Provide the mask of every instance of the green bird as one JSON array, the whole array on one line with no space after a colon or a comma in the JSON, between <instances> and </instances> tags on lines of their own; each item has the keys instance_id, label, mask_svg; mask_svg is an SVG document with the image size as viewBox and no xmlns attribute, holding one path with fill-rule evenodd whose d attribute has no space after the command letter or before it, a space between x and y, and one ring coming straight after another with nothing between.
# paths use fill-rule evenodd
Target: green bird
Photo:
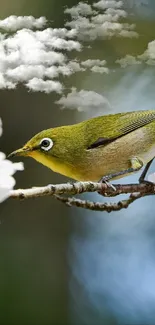
<instances>
[{"instance_id":1,"label":"green bird","mask_svg":"<svg viewBox=\"0 0 155 325\"><path fill-rule=\"evenodd\" d=\"M91 181L108 180L114 178L119 178L139 170L146 165L139 181L143 180L150 165L155 155L155 110L145 110L143 111L135 111L131 112L114 114L96 117L73 125L62 126L41 131L33 137L21 148L10 154L10 156L29 156L58 173L79 181Z\"/></svg>"}]
</instances>

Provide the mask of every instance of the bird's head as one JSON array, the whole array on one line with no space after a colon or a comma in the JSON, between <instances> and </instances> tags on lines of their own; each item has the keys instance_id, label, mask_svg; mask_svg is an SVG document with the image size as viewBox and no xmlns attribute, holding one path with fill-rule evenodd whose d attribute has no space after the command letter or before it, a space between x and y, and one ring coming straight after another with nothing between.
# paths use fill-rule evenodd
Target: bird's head
<instances>
[{"instance_id":1,"label":"bird's head","mask_svg":"<svg viewBox=\"0 0 155 325\"><path fill-rule=\"evenodd\" d=\"M37 134L28 141L24 146L19 149L16 150L11 153L10 153L8 157L21 156L29 156L35 158L36 155L48 155L52 154L52 149L54 145L54 142L56 138L56 134L53 134L52 129L50 129L41 132Z\"/></svg>"},{"instance_id":2,"label":"bird's head","mask_svg":"<svg viewBox=\"0 0 155 325\"><path fill-rule=\"evenodd\" d=\"M12 152L8 157L20 156L31 157L56 172L69 176L70 172L67 167L72 156L70 153L71 150L70 135L72 132L71 130L70 132L68 127L58 127L56 128L48 129L40 132L30 139L23 147Z\"/></svg>"}]
</instances>

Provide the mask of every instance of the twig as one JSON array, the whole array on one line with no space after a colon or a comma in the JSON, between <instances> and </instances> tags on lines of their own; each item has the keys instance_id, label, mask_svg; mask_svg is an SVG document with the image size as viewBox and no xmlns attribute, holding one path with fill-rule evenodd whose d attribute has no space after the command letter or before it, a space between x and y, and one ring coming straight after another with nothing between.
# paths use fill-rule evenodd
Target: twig
<instances>
[{"instance_id":1,"label":"twig","mask_svg":"<svg viewBox=\"0 0 155 325\"><path fill-rule=\"evenodd\" d=\"M138 184L113 184L116 190L115 193L113 189L109 187L105 184L92 182L77 182L75 183L70 183L58 184L54 185L52 184L42 187L35 187L27 189L22 189L14 190L10 191L10 197L14 198L23 199L34 198L44 196L48 196L56 194L68 194L72 195L79 194L86 192L99 192L103 195L107 194L109 196L115 196L121 194L133 193L150 194L155 194L155 184L150 183Z\"/></svg>"},{"instance_id":2,"label":"twig","mask_svg":"<svg viewBox=\"0 0 155 325\"><path fill-rule=\"evenodd\" d=\"M9 193L11 198L22 199L34 198L44 196L53 196L60 201L64 203L68 206L74 206L92 210L101 211L108 211L106 212L116 211L120 210L124 208L128 208L128 206L136 200L144 196L153 195L155 194L155 184L150 183L136 184L113 184L114 188L115 186L116 192L110 187L105 184L100 183L86 182L77 182L75 183L71 183L59 184L53 185L53 184L42 187L36 187L27 189L23 189L13 190ZM85 192L97 192L102 195L112 197L117 195L130 193L131 194L128 199L120 201L116 203L111 203L93 202L86 200L82 200L74 198L61 196L64 194L68 194L72 195L84 193Z\"/></svg>"},{"instance_id":3,"label":"twig","mask_svg":"<svg viewBox=\"0 0 155 325\"><path fill-rule=\"evenodd\" d=\"M107 203L95 202L86 200L82 200L73 198L69 198L63 197L59 195L55 195L56 199L64 203L69 207L74 206L83 208L91 210L100 211L105 211L109 213L113 211L118 211L125 208L129 208L127 207L136 200L142 197L141 194L132 194L128 199L120 201L116 203Z\"/></svg>"}]
</instances>

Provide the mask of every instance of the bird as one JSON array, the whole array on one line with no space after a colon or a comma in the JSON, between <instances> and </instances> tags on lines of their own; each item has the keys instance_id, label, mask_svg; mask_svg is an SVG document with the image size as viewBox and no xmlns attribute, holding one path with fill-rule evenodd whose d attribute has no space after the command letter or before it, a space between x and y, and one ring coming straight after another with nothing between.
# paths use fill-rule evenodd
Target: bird
<instances>
[{"instance_id":1,"label":"bird","mask_svg":"<svg viewBox=\"0 0 155 325\"><path fill-rule=\"evenodd\" d=\"M155 156L155 110L142 110L99 116L71 125L61 126L44 130L35 135L22 147L12 152L8 157L20 156L31 157L55 172L61 174L78 181L107 181L111 179L117 179L141 170L145 166L139 180L140 182L144 181L147 172Z\"/></svg>"}]
</instances>

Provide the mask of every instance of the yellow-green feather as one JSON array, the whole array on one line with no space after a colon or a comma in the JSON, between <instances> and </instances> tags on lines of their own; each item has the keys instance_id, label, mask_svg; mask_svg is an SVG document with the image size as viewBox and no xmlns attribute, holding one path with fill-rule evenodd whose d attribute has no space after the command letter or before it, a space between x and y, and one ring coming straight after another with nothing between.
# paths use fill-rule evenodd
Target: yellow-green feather
<instances>
[{"instance_id":1,"label":"yellow-green feather","mask_svg":"<svg viewBox=\"0 0 155 325\"><path fill-rule=\"evenodd\" d=\"M32 157L55 171L78 180L99 180L102 176L129 168L131 158L135 157L139 157L145 164L155 156L155 113L154 109L149 111L141 111L115 114L97 117L90 119L77 124L49 129L43 131L34 136L25 146L32 148L39 144L42 138L47 137L52 138L54 145L47 153L39 150L29 153ZM112 139L107 145L102 145L93 149L87 149L100 138Z\"/></svg>"}]
</instances>

